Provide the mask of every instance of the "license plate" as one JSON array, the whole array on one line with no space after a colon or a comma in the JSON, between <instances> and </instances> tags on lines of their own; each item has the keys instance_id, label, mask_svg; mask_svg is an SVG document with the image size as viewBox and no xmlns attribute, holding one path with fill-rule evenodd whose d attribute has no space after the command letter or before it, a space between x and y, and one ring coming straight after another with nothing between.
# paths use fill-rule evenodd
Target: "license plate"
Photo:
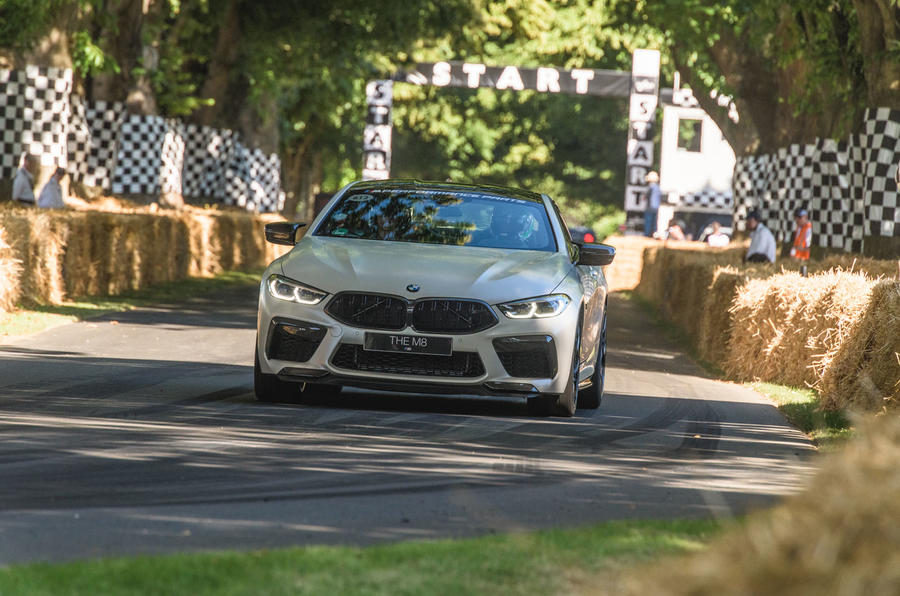
<instances>
[{"instance_id":1,"label":"license plate","mask_svg":"<svg viewBox=\"0 0 900 596\"><path fill-rule=\"evenodd\" d=\"M412 335L366 333L364 337L364 349L371 351L395 352L440 355L448 356L452 354L452 338Z\"/></svg>"}]
</instances>

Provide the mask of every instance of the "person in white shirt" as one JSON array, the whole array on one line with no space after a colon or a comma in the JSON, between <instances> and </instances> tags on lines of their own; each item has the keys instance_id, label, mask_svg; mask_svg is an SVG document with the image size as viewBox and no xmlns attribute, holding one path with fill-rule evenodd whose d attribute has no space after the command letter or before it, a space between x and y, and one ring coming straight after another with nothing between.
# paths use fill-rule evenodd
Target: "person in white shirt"
<instances>
[{"instance_id":1,"label":"person in white shirt","mask_svg":"<svg viewBox=\"0 0 900 596\"><path fill-rule=\"evenodd\" d=\"M751 231L751 243L744 261L753 262L767 262L774 263L776 252L776 244L775 239L771 231L762 223L759 211L754 210L747 214L747 226Z\"/></svg>"},{"instance_id":2,"label":"person in white shirt","mask_svg":"<svg viewBox=\"0 0 900 596\"><path fill-rule=\"evenodd\" d=\"M20 166L16 172L13 183L12 200L21 204L33 206L35 202L34 189L34 180L33 173L36 168L35 159L29 155L23 155Z\"/></svg>"},{"instance_id":3,"label":"person in white shirt","mask_svg":"<svg viewBox=\"0 0 900 596\"><path fill-rule=\"evenodd\" d=\"M707 238L708 246L716 248L725 247L729 244L730 240L729 236L721 231L721 224L717 221L712 221L712 229Z\"/></svg>"},{"instance_id":4,"label":"person in white shirt","mask_svg":"<svg viewBox=\"0 0 900 596\"><path fill-rule=\"evenodd\" d=\"M44 186L40 193L37 202L37 206L41 208L58 209L66 206L62 196L62 190L60 184L61 180L65 177L66 173L63 168L57 168L55 172Z\"/></svg>"}]
</instances>

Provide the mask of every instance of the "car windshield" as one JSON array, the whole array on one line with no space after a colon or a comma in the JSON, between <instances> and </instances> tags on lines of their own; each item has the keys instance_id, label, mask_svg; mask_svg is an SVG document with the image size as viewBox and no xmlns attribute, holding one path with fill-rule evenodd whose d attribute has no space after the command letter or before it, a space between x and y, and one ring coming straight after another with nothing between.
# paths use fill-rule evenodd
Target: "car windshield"
<instances>
[{"instance_id":1,"label":"car windshield","mask_svg":"<svg viewBox=\"0 0 900 596\"><path fill-rule=\"evenodd\" d=\"M323 236L387 241L529 250L556 251L556 245L547 212L543 204L537 201L474 191L456 191L389 188L352 191L342 197L318 227L314 235Z\"/></svg>"}]
</instances>

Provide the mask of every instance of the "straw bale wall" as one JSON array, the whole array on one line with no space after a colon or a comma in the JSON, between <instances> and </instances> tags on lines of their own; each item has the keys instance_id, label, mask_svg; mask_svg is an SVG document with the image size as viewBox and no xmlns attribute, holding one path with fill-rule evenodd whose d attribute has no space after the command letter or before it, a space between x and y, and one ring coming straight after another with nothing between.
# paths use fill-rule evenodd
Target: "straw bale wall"
<instances>
[{"instance_id":1,"label":"straw bale wall","mask_svg":"<svg viewBox=\"0 0 900 596\"><path fill-rule=\"evenodd\" d=\"M824 364L819 388L827 407L835 408L848 404L859 409L874 410L900 407L900 282L884 279L872 288L868 303L858 319L857 325L852 334L839 347Z\"/></svg>"},{"instance_id":2,"label":"straw bale wall","mask_svg":"<svg viewBox=\"0 0 900 596\"><path fill-rule=\"evenodd\" d=\"M742 380L758 380L818 388L827 408L853 407L872 411L900 405L900 284L897 280L897 262L839 257L810 264L810 277L802 277L791 263L752 265L740 263L741 249L710 251L691 245L656 245L644 249L641 277L635 292L657 306L661 315L679 327L691 339L702 358L724 369L730 377Z\"/></svg>"},{"instance_id":3,"label":"straw bale wall","mask_svg":"<svg viewBox=\"0 0 900 596\"><path fill-rule=\"evenodd\" d=\"M900 594L900 534L897 523L900 518L900 465L900 420L894 416L881 416L862 425L861 436L825 459L807 487L776 508L750 516L746 523L737 524L697 554L652 564L628 574L619 585L607 592L629 596L656 594L675 596L761 595L766 594L862 596Z\"/></svg>"},{"instance_id":4,"label":"straw bale wall","mask_svg":"<svg viewBox=\"0 0 900 596\"><path fill-rule=\"evenodd\" d=\"M865 275L834 270L805 278L797 273L789 272L762 279L752 279L742 286L730 308L734 332L725 356L724 367L729 375L738 379L774 381L793 386L813 386L818 382L823 362L828 361L853 330L869 302L873 281Z\"/></svg>"},{"instance_id":5,"label":"straw bale wall","mask_svg":"<svg viewBox=\"0 0 900 596\"><path fill-rule=\"evenodd\" d=\"M11 246L6 241L6 232L0 227L0 313L9 311L14 307L17 296L17 291L21 269L20 261L16 258Z\"/></svg>"},{"instance_id":6,"label":"straw bale wall","mask_svg":"<svg viewBox=\"0 0 900 596\"><path fill-rule=\"evenodd\" d=\"M616 256L614 262L603 271L610 291L633 290L640 281L644 251L646 247L658 245L659 241L641 236L625 236L617 235L606 238L603 242L616 248Z\"/></svg>"},{"instance_id":7,"label":"straw bale wall","mask_svg":"<svg viewBox=\"0 0 900 596\"><path fill-rule=\"evenodd\" d=\"M141 213L114 213L91 211L50 211L27 209L0 209L0 228L10 248L6 249L12 258L20 262L20 274L12 275L2 266L3 249L0 249L0 305L5 295L7 304L23 301L42 303L59 303L70 297L86 295L114 295L158 283L186 278L211 276L226 270L247 270L262 267L284 251L265 243L263 225L272 218L236 212L193 210L163 214Z\"/></svg>"}]
</instances>

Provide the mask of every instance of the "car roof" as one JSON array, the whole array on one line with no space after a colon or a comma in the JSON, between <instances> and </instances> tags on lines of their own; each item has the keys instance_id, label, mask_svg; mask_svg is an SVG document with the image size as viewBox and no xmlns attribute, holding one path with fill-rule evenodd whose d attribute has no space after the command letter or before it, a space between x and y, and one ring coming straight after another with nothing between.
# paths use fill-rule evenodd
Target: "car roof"
<instances>
[{"instance_id":1,"label":"car roof","mask_svg":"<svg viewBox=\"0 0 900 596\"><path fill-rule=\"evenodd\" d=\"M516 188L485 184L470 184L447 182L432 182L413 179L388 179L384 180L361 181L352 185L349 190L355 191L378 190L433 190L451 193L456 192L475 192L513 198L540 203L543 203L542 195L531 191Z\"/></svg>"}]
</instances>

